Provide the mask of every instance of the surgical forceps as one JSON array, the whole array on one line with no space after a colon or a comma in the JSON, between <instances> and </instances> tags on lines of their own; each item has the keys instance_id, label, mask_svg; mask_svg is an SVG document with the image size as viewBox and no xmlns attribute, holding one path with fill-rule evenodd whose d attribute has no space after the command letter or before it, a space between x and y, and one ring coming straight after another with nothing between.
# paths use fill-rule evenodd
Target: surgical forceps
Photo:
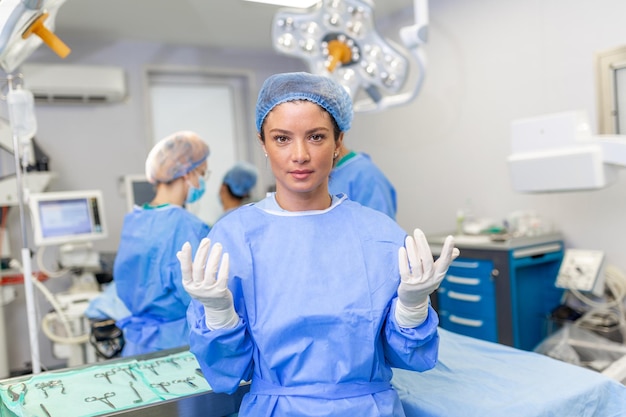
<instances>
[{"instance_id":1,"label":"surgical forceps","mask_svg":"<svg viewBox=\"0 0 626 417\"><path fill-rule=\"evenodd\" d=\"M150 369L154 374L158 376L159 375L157 371L153 368L155 368L155 363L151 363L149 364L145 364L140 368L146 369Z\"/></svg>"},{"instance_id":2,"label":"surgical forceps","mask_svg":"<svg viewBox=\"0 0 626 417\"><path fill-rule=\"evenodd\" d=\"M170 383L168 382L162 382L158 383L153 383L152 382L151 387L157 388L155 387L160 387L164 392L169 393L169 392L166 387L170 385Z\"/></svg>"},{"instance_id":3,"label":"surgical forceps","mask_svg":"<svg viewBox=\"0 0 626 417\"><path fill-rule=\"evenodd\" d=\"M179 369L181 368L180 364L173 358L170 358L166 359L158 360L156 361L158 364L165 363L169 363Z\"/></svg>"},{"instance_id":4,"label":"surgical forceps","mask_svg":"<svg viewBox=\"0 0 626 417\"><path fill-rule=\"evenodd\" d=\"M65 395L65 388L62 381L60 380L53 380L43 383L36 383L35 387L42 390L45 396L45 398L48 398L48 394L47 389L53 388L59 386L61 387L61 393Z\"/></svg>"},{"instance_id":5,"label":"surgical forceps","mask_svg":"<svg viewBox=\"0 0 626 417\"><path fill-rule=\"evenodd\" d=\"M97 397L93 396L91 397L87 397L83 400L86 402L91 402L100 401L106 404L113 409L117 408L111 403L112 402L108 399L116 395L115 394L114 392L106 392L103 397Z\"/></svg>"},{"instance_id":6,"label":"surgical forceps","mask_svg":"<svg viewBox=\"0 0 626 417\"><path fill-rule=\"evenodd\" d=\"M191 376L184 379L177 379L171 382L174 383L185 383L189 385L190 387L197 388L198 386L190 380L192 380L196 378L192 376Z\"/></svg>"},{"instance_id":7,"label":"surgical forceps","mask_svg":"<svg viewBox=\"0 0 626 417\"><path fill-rule=\"evenodd\" d=\"M27 387L25 383L21 382L17 384L13 384L8 387L8 392L14 402L18 401L21 395L22 393L23 395L24 400L23 404L25 404L25 398L27 391ZM16 386L19 387L19 391L16 391L12 388Z\"/></svg>"},{"instance_id":8,"label":"surgical forceps","mask_svg":"<svg viewBox=\"0 0 626 417\"><path fill-rule=\"evenodd\" d=\"M129 381L129 384L131 388L134 392L138 398L132 402L136 403L139 403L143 401L141 396L137 389L134 386L132 381Z\"/></svg>"},{"instance_id":9,"label":"surgical forceps","mask_svg":"<svg viewBox=\"0 0 626 417\"><path fill-rule=\"evenodd\" d=\"M113 371L118 371L118 370L122 371L128 375L135 381L137 381L136 376L135 376L133 371L131 365L130 365L123 367L119 367L113 368Z\"/></svg>"},{"instance_id":10,"label":"surgical forceps","mask_svg":"<svg viewBox=\"0 0 626 417\"><path fill-rule=\"evenodd\" d=\"M116 373L115 370L110 370L102 373L98 373L94 374L94 377L97 378L106 378L109 383L112 384L112 381L110 380L110 376L115 374Z\"/></svg>"}]
</instances>

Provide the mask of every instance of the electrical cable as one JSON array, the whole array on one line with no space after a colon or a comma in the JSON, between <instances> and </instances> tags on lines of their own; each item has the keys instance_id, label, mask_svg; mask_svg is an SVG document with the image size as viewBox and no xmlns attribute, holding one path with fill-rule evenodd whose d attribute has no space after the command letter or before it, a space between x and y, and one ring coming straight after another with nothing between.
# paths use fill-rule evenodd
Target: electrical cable
<instances>
[{"instance_id":1,"label":"electrical cable","mask_svg":"<svg viewBox=\"0 0 626 417\"><path fill-rule=\"evenodd\" d=\"M626 313L624 304L626 301L626 275L618 268L612 265L607 265L605 269L605 286L612 299L608 301L597 301L592 299L575 289L570 289L570 292L581 301L592 308L574 323L575 325L580 326L593 321L593 317L601 313L610 316L614 317L619 326L623 342L626 343Z\"/></svg>"},{"instance_id":2,"label":"electrical cable","mask_svg":"<svg viewBox=\"0 0 626 417\"><path fill-rule=\"evenodd\" d=\"M46 250L47 246L41 246L37 249L36 256L36 261L41 271L45 273L48 277L53 278L57 278L65 275L71 272L71 268L61 268L55 271L52 271L46 268L44 261L44 254Z\"/></svg>"},{"instance_id":3,"label":"electrical cable","mask_svg":"<svg viewBox=\"0 0 626 417\"><path fill-rule=\"evenodd\" d=\"M90 335L88 333L78 336L74 336L71 328L71 324L66 316L62 307L57 301L53 294L40 282L38 280L34 280L33 282L37 288L41 291L52 306L54 310L54 313L49 313L43 317L41 325L42 330L50 340L57 343L68 344L79 344L88 343ZM61 336L53 333L50 329L49 324L55 316L58 318L68 336Z\"/></svg>"}]
</instances>

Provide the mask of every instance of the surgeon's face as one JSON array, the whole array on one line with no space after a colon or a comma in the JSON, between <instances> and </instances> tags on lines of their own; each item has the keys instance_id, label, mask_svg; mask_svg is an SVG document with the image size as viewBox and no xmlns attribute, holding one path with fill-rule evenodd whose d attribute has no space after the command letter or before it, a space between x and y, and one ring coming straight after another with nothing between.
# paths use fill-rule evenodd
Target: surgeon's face
<instances>
[{"instance_id":1,"label":"surgeon's face","mask_svg":"<svg viewBox=\"0 0 626 417\"><path fill-rule=\"evenodd\" d=\"M332 117L317 104L307 101L293 101L279 104L267 116L263 125L265 139L263 145L276 180L276 197L279 204L287 210L305 210L324 209L330 206L328 187L328 178L333 166L334 156L343 137L343 133L335 140Z\"/></svg>"}]
</instances>

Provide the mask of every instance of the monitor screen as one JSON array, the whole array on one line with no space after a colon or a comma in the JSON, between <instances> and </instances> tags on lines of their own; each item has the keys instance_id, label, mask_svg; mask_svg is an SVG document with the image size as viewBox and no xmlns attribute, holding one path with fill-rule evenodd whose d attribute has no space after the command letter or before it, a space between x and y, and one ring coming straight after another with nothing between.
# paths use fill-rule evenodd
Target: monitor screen
<instances>
[{"instance_id":1,"label":"monitor screen","mask_svg":"<svg viewBox=\"0 0 626 417\"><path fill-rule=\"evenodd\" d=\"M135 175L127 175L124 177L125 187L125 191L127 202L127 211L132 211L135 205L140 206L146 203L150 203L154 198L156 193L155 189L155 185L148 182L145 175L139 174Z\"/></svg>"},{"instance_id":2,"label":"monitor screen","mask_svg":"<svg viewBox=\"0 0 626 417\"><path fill-rule=\"evenodd\" d=\"M28 197L33 227L34 242L38 246L52 245L95 240L107 237L103 208L103 201L101 192L96 190L88 191L54 192L32 194Z\"/></svg>"}]
</instances>

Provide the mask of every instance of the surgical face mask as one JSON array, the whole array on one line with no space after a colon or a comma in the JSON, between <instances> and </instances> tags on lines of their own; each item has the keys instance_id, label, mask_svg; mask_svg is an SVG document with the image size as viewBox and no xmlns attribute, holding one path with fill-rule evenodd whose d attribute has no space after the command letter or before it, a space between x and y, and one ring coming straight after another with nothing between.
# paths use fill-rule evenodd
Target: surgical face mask
<instances>
[{"instance_id":1,"label":"surgical face mask","mask_svg":"<svg viewBox=\"0 0 626 417\"><path fill-rule=\"evenodd\" d=\"M204 178L200 177L199 176L198 181L199 187L195 187L190 183L188 181L189 189L187 194L186 203L193 203L197 201L202 197L204 193L206 188L206 184Z\"/></svg>"}]
</instances>

